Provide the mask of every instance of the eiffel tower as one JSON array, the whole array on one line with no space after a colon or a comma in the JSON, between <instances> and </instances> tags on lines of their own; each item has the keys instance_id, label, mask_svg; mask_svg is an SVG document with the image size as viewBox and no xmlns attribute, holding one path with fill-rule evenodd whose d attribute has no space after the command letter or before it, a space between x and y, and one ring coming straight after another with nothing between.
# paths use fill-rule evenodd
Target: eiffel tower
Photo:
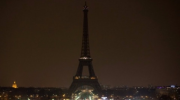
<instances>
[{"instance_id":1,"label":"eiffel tower","mask_svg":"<svg viewBox=\"0 0 180 100\"><path fill-rule=\"evenodd\" d=\"M84 15L83 30L83 37L82 42L81 55L79 59L79 64L76 74L73 78L73 81L69 89L68 94L67 96L70 97L77 89L78 88L85 85L90 86L94 88L94 89L93 93L94 92L100 95L102 94L102 91L96 75L95 74L94 69L93 71L92 59L90 55L89 41L88 28L88 7L85 2L83 13L84 11ZM82 75L83 69L83 67L88 67L89 72L89 76L84 76Z\"/></svg>"}]
</instances>

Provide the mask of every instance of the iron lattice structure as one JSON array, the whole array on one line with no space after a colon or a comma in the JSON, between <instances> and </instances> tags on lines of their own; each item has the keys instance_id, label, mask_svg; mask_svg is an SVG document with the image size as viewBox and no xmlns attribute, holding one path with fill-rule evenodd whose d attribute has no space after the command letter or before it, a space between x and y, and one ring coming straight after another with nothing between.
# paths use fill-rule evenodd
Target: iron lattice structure
<instances>
[{"instance_id":1,"label":"iron lattice structure","mask_svg":"<svg viewBox=\"0 0 180 100\"><path fill-rule=\"evenodd\" d=\"M75 92L77 88L81 86L86 85L90 86L94 88L94 93L101 95L102 94L102 90L99 83L96 75L95 75L92 63L92 59L90 55L89 41L88 26L88 7L85 2L84 11L83 9L84 14L83 29L82 47L81 52L81 57L79 59L79 64L76 75L73 77L73 81L69 89L68 94L67 96L69 97ZM84 76L82 75L83 69L83 67L88 67L89 72L89 76Z\"/></svg>"}]
</instances>

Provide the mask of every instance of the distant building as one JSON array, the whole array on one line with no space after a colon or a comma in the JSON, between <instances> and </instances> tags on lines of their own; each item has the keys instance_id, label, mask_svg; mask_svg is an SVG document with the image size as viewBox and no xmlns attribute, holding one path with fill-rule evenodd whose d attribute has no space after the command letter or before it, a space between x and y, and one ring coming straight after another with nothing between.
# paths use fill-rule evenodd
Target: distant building
<instances>
[{"instance_id":1,"label":"distant building","mask_svg":"<svg viewBox=\"0 0 180 100\"><path fill-rule=\"evenodd\" d=\"M18 88L16 82L14 81L13 85L12 83L12 88Z\"/></svg>"}]
</instances>

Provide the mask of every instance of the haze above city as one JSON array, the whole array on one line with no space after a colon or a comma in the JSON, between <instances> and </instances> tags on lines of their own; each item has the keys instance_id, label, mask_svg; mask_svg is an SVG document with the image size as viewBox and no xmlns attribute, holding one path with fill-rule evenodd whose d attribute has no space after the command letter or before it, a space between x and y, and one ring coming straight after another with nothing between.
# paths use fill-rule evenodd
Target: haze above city
<instances>
[{"instance_id":1,"label":"haze above city","mask_svg":"<svg viewBox=\"0 0 180 100\"><path fill-rule=\"evenodd\" d=\"M180 26L179 3L178 1L150 1L152 0L145 1L123 0L125 1L117 0L110 1L108 0L86 0L89 9L88 16L90 51L93 62L94 70L100 84L114 86L143 86L154 85L154 86L175 84L180 85L179 75L180 69L180 49L179 42L180 33L179 24ZM50 0L29 0L11 1L5 0L0 2L1 9L0 24L0 43L1 47L0 52L0 86L11 86L15 80L19 87L69 87L72 82L78 67L81 50L83 27L83 10L84 0Z\"/></svg>"}]
</instances>

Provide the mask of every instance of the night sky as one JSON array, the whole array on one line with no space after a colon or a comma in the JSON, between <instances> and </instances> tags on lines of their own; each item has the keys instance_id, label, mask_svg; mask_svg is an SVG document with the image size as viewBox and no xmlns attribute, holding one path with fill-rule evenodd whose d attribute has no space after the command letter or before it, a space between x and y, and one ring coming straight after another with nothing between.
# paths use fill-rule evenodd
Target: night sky
<instances>
[{"instance_id":1,"label":"night sky","mask_svg":"<svg viewBox=\"0 0 180 100\"><path fill-rule=\"evenodd\" d=\"M127 85L128 86L147 86L150 84L155 86L160 85L168 85L175 84L180 85L180 11L179 0L86 0L89 7L88 19L89 23L89 33L91 56L93 59L93 65L95 72L99 79L99 83L104 85L119 86ZM5 0L1 0L0 3L0 86L11 86L14 80L17 82L18 87L69 87L73 80L73 77L76 73L78 67L81 50L83 27L83 12L84 0Z\"/></svg>"}]
</instances>

